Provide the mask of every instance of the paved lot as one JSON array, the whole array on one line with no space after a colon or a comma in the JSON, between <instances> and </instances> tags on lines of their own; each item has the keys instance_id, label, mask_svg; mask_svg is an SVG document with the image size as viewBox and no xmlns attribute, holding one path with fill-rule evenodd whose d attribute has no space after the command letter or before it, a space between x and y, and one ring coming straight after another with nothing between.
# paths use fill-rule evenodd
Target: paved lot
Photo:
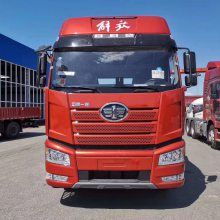
<instances>
[{"instance_id":1,"label":"paved lot","mask_svg":"<svg viewBox=\"0 0 220 220\"><path fill-rule=\"evenodd\" d=\"M44 160L44 127L25 129L19 140L9 141L4 141L0 137L0 219L104 219L206 219L220 219L220 151L213 150L207 145L200 141L185 137L187 144L187 157L186 182L184 188L167 191L121 190L84 190L76 194L64 192L63 189L54 189L46 185L45 181Z\"/></svg>"}]
</instances>

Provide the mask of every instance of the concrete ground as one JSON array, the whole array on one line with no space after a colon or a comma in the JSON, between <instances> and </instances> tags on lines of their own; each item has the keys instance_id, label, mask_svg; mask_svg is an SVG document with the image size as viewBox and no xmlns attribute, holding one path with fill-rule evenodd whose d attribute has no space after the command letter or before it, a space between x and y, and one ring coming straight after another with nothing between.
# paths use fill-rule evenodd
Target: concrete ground
<instances>
[{"instance_id":1,"label":"concrete ground","mask_svg":"<svg viewBox=\"0 0 220 220\"><path fill-rule=\"evenodd\" d=\"M33 128L25 129L18 140L8 141L0 139L0 219L101 219L194 219L220 219L220 151L213 150L206 144L201 141L186 137L185 138L187 145L187 157L186 182L183 188L165 191L153 190L85 190L75 193L64 192L64 189L54 189L48 186L45 181L44 158L44 144L45 138L43 126L38 128Z\"/></svg>"}]
</instances>

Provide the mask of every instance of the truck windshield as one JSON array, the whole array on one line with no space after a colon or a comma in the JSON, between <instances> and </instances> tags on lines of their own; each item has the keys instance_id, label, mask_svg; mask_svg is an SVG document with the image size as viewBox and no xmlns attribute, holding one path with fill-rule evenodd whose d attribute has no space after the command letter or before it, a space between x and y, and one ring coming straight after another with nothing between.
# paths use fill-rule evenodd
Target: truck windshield
<instances>
[{"instance_id":1,"label":"truck windshield","mask_svg":"<svg viewBox=\"0 0 220 220\"><path fill-rule=\"evenodd\" d=\"M83 89L84 86L89 92L89 88L93 88L93 92L98 91L97 88L110 88L114 90L132 88L151 88L145 91L156 91L173 89L179 86L178 64L175 53L167 50L138 50L116 51L100 51L74 51L54 52L54 59L51 85L54 89L59 88L78 88Z\"/></svg>"}]
</instances>

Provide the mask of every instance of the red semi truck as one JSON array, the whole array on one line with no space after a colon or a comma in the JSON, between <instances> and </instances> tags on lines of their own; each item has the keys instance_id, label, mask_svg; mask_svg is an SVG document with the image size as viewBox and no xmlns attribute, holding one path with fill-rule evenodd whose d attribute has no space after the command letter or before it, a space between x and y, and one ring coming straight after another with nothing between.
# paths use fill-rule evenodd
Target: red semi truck
<instances>
[{"instance_id":1,"label":"red semi truck","mask_svg":"<svg viewBox=\"0 0 220 220\"><path fill-rule=\"evenodd\" d=\"M212 148L216 149L220 149L220 61L216 61L214 62L208 62L207 69L205 73L204 85L203 96L203 108L201 108L202 113L202 117L198 118L199 117L186 117L186 127L187 135L191 136L194 138L201 137L205 137ZM190 110L194 113L199 110L193 108Z\"/></svg>"},{"instance_id":2,"label":"red semi truck","mask_svg":"<svg viewBox=\"0 0 220 220\"><path fill-rule=\"evenodd\" d=\"M24 126L30 125L35 126L37 125L35 120L40 118L41 114L40 107L0 107L0 132L4 138L12 139L17 138L23 127Z\"/></svg>"},{"instance_id":3,"label":"red semi truck","mask_svg":"<svg viewBox=\"0 0 220 220\"><path fill-rule=\"evenodd\" d=\"M143 188L157 189L182 187L184 182L185 161L185 143L183 139L185 110L184 93L186 87L182 86L177 54L177 49L185 49L184 58L184 72L188 74L185 79L187 86L196 85L196 73L195 53L186 48L177 48L175 41L171 37L169 28L164 18L151 16L138 16L136 17L109 17L75 18L66 20L63 24L59 36L52 49L51 57L52 63L47 85L45 89L46 103L46 133L48 137L45 143L46 159L47 183L52 186L68 189L89 188ZM45 77L47 53L46 49L39 51L39 73L41 87L45 85Z\"/></svg>"}]
</instances>

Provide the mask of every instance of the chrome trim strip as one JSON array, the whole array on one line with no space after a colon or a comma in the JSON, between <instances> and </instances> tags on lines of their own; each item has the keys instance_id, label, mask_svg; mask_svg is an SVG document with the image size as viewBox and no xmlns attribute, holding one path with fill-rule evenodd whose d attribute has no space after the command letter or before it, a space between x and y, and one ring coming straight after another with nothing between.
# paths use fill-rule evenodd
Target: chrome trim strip
<instances>
[{"instance_id":1,"label":"chrome trim strip","mask_svg":"<svg viewBox=\"0 0 220 220\"><path fill-rule=\"evenodd\" d=\"M130 183L125 183L113 182L109 183L103 182L93 182L89 181L87 182L78 182L74 184L72 188L76 189L83 188L103 189L109 188L120 189L157 189L157 187L153 184L148 182L142 183L144 182Z\"/></svg>"}]
</instances>

